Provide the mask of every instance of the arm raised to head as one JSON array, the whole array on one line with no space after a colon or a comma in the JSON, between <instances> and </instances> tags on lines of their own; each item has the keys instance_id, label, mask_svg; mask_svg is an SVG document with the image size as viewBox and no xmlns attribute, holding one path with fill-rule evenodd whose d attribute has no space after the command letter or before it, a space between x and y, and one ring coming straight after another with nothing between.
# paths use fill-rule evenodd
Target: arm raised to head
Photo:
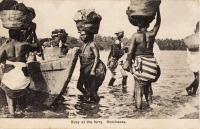
<instances>
[{"instance_id":1,"label":"arm raised to head","mask_svg":"<svg viewBox=\"0 0 200 129\"><path fill-rule=\"evenodd\" d=\"M160 27L161 21L160 8L158 8L157 13L156 23L155 23L154 27L151 31L152 36L156 36L158 31Z\"/></svg>"}]
</instances>

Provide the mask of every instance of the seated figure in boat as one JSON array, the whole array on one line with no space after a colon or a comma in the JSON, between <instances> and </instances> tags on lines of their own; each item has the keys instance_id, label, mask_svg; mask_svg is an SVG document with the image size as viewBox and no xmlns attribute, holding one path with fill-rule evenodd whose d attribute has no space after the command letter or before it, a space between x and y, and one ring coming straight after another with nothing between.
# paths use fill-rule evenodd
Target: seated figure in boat
<instances>
[{"instance_id":1,"label":"seated figure in boat","mask_svg":"<svg viewBox=\"0 0 200 129\"><path fill-rule=\"evenodd\" d=\"M26 108L26 97L27 89L30 83L30 81L27 66L26 64L27 60L26 56L29 52L33 52L38 50L38 45L36 44L31 44L27 42L24 42L24 33L27 31L23 30L15 29L16 30L10 29L9 32L10 41L5 43L0 47L0 63L4 63L5 64L4 73L1 82L1 88L5 91L8 105L9 111L10 114L14 114L16 110L16 106L18 102L20 110L22 110ZM32 26L33 31L35 31L36 27L37 26L33 25Z\"/></svg>"}]
</instances>

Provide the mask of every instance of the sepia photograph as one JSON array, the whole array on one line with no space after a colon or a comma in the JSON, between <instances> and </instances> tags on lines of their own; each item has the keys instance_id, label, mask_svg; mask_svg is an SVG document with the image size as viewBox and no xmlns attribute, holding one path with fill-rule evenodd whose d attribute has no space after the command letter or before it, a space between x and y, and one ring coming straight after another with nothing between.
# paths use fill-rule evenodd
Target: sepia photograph
<instances>
[{"instance_id":1,"label":"sepia photograph","mask_svg":"<svg viewBox=\"0 0 200 129\"><path fill-rule=\"evenodd\" d=\"M69 129L93 128L100 129L108 128L123 129L200 129L199 112L199 72L200 66L199 43L199 0L0 0L0 118L0 128L52 129L56 128Z\"/></svg>"}]
</instances>

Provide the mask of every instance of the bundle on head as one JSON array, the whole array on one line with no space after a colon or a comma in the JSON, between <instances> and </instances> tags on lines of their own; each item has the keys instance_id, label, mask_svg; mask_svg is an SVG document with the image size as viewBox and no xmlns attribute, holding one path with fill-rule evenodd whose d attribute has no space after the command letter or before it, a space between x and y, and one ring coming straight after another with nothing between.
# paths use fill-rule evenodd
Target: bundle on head
<instances>
[{"instance_id":1,"label":"bundle on head","mask_svg":"<svg viewBox=\"0 0 200 129\"><path fill-rule=\"evenodd\" d=\"M0 4L0 11L5 10L10 10L13 6L18 4L18 2L14 0L3 0Z\"/></svg>"},{"instance_id":2,"label":"bundle on head","mask_svg":"<svg viewBox=\"0 0 200 129\"><path fill-rule=\"evenodd\" d=\"M76 23L77 28L79 33L82 31L86 31L90 33L97 34L99 29L100 23L100 22L102 19L100 15L96 13L94 9L87 9L89 10L84 9L83 10L79 10L76 14L75 13L74 20Z\"/></svg>"},{"instance_id":3,"label":"bundle on head","mask_svg":"<svg viewBox=\"0 0 200 129\"><path fill-rule=\"evenodd\" d=\"M62 43L66 43L68 34L66 33L65 29L54 29L56 30L52 31L52 36L51 34L52 39L56 41L57 42L59 42L61 39Z\"/></svg>"},{"instance_id":4,"label":"bundle on head","mask_svg":"<svg viewBox=\"0 0 200 129\"><path fill-rule=\"evenodd\" d=\"M157 10L158 9L161 2L161 0L129 0L131 1L130 5L127 10L126 13L128 16L128 18L131 24L135 26L137 26L140 21L145 21L149 24L150 23L154 20Z\"/></svg>"},{"instance_id":5,"label":"bundle on head","mask_svg":"<svg viewBox=\"0 0 200 129\"><path fill-rule=\"evenodd\" d=\"M10 8L10 10L6 10L0 11L0 19L1 17L3 27L9 29L25 29L29 27L32 22L32 21L35 17L35 13L34 9L30 7L26 7L23 3L19 3L15 5Z\"/></svg>"}]
</instances>

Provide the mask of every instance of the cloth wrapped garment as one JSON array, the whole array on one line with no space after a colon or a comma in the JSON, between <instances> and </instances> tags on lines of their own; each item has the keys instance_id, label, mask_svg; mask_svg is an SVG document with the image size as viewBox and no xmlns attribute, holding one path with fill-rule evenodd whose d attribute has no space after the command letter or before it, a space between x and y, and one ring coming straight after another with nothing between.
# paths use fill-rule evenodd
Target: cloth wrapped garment
<instances>
[{"instance_id":1,"label":"cloth wrapped garment","mask_svg":"<svg viewBox=\"0 0 200 129\"><path fill-rule=\"evenodd\" d=\"M2 78L2 83L8 87L9 89L14 90L20 90L24 89L30 84L30 80L27 74L28 73L26 64L22 62L16 62L6 61L6 65L12 65L15 67L7 72L4 72L4 74ZM5 69L6 71L6 68Z\"/></svg>"},{"instance_id":2,"label":"cloth wrapped garment","mask_svg":"<svg viewBox=\"0 0 200 129\"><path fill-rule=\"evenodd\" d=\"M200 59L199 52L192 52L187 49L187 62L189 66L191 71L194 72L199 72L200 66Z\"/></svg>"},{"instance_id":3,"label":"cloth wrapped garment","mask_svg":"<svg viewBox=\"0 0 200 129\"><path fill-rule=\"evenodd\" d=\"M94 59L87 59L82 56L80 56L81 67L80 72L81 74L79 75L86 79L83 80L87 81L87 80L89 81L91 69L92 69L94 63ZM106 72L106 67L104 63L99 59L99 60L97 64L95 72L95 76L97 81L97 83L96 83L98 87L101 86L101 85L103 82L105 78ZM87 82L86 83L87 85Z\"/></svg>"},{"instance_id":4,"label":"cloth wrapped garment","mask_svg":"<svg viewBox=\"0 0 200 129\"><path fill-rule=\"evenodd\" d=\"M160 75L160 69L159 65L158 65L156 60L155 57L151 56L136 56L135 61L133 65L134 71L134 77L138 79L139 81L148 82L148 81L151 82L156 82L158 79Z\"/></svg>"},{"instance_id":5,"label":"cloth wrapped garment","mask_svg":"<svg viewBox=\"0 0 200 129\"><path fill-rule=\"evenodd\" d=\"M116 78L114 79L119 78L120 78L124 76L127 76L127 74L125 70L124 70L122 66L126 59L127 55L126 53L119 59L117 59L113 57L111 57L111 60L114 60L116 62L113 62L115 66L114 68L109 68L111 72L112 76L112 78Z\"/></svg>"}]
</instances>

